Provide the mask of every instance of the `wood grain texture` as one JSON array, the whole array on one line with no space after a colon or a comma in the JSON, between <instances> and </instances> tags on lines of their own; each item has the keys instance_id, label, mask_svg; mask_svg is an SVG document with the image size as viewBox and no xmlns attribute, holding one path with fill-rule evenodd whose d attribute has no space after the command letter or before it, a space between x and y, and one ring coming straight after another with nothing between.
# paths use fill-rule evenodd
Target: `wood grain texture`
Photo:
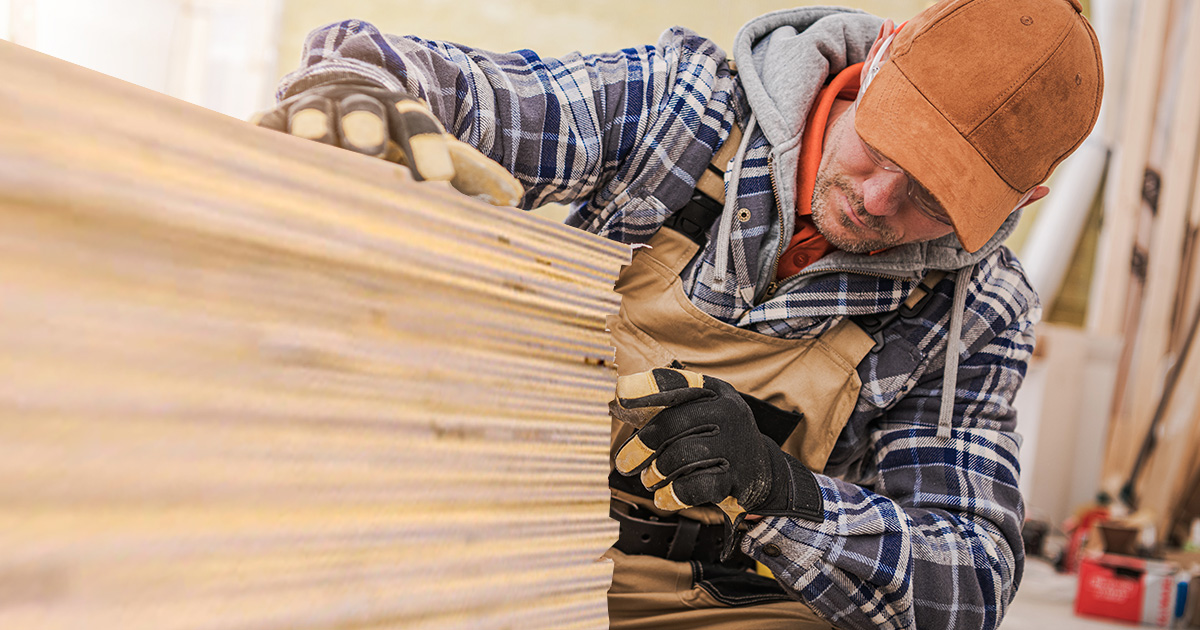
<instances>
[{"instance_id":1,"label":"wood grain texture","mask_svg":"<svg viewBox=\"0 0 1200 630\"><path fill-rule=\"evenodd\" d=\"M1104 221L1097 256L1097 265L1092 279L1091 302L1088 313L1088 330L1101 335L1121 333L1127 310L1127 298L1130 282L1130 264L1137 233L1142 186L1150 147L1155 104L1159 96L1159 85L1164 53L1163 48L1167 33L1170 1L1138 3L1137 8L1137 32L1130 45L1131 58L1127 65L1116 145L1109 168Z\"/></svg>"},{"instance_id":2,"label":"wood grain texture","mask_svg":"<svg viewBox=\"0 0 1200 630\"><path fill-rule=\"evenodd\" d=\"M1116 405L1106 469L1116 477L1129 474L1163 393L1163 377L1173 357L1168 353L1173 320L1177 312L1177 301L1182 295L1179 284L1196 152L1197 136L1200 131L1200 82L1186 79L1200 75L1200 39L1183 36L1200 27L1200 7L1190 1L1177 2L1176 20L1171 42L1179 45L1178 50L1168 49L1168 61L1149 167L1161 176L1161 184L1156 193L1156 210L1148 235L1145 289L1130 292L1131 306L1140 311L1127 322L1125 380L1124 404Z\"/></svg>"},{"instance_id":3,"label":"wood grain texture","mask_svg":"<svg viewBox=\"0 0 1200 630\"><path fill-rule=\"evenodd\" d=\"M1156 411L1158 425L1155 432L1156 445L1137 483L1139 508L1156 527L1164 542L1172 535L1173 521L1178 520L1180 510L1184 508L1191 492L1188 481L1194 477L1200 452L1200 380L1200 339L1196 332L1200 320L1193 320L1185 338L1186 344L1167 381L1162 398ZM1172 543L1179 546L1185 539L1177 537ZM1198 514L1192 513L1186 521Z\"/></svg>"},{"instance_id":4,"label":"wood grain texture","mask_svg":"<svg viewBox=\"0 0 1200 630\"><path fill-rule=\"evenodd\" d=\"M608 518L608 403L616 380L604 318L620 305L612 286L629 248L508 208L496 208L465 197L444 185L418 184L395 165L268 131L0 42L0 357L0 628L606 628L610 565L596 560L615 539L615 523Z\"/></svg>"},{"instance_id":5,"label":"wood grain texture","mask_svg":"<svg viewBox=\"0 0 1200 630\"><path fill-rule=\"evenodd\" d=\"M1177 352L1182 348L1187 331L1187 325L1200 311L1200 155L1195 164L1195 170L1191 179L1192 195L1189 205L1187 232L1184 242L1184 254L1180 282L1180 294L1171 344L1172 351ZM1196 142L1200 147L1200 136Z\"/></svg>"}]
</instances>

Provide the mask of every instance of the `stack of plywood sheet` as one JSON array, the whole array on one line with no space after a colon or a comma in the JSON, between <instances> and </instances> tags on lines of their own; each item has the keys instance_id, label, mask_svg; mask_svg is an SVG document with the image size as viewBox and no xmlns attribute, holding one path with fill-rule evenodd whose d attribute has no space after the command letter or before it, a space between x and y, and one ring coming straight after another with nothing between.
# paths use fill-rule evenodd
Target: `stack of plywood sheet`
<instances>
[{"instance_id":1,"label":"stack of plywood sheet","mask_svg":"<svg viewBox=\"0 0 1200 630\"><path fill-rule=\"evenodd\" d=\"M611 566L597 559L616 537L615 523L608 518L608 403L615 379L605 317L619 306L612 286L629 248L512 209L488 207L442 185L414 183L401 167L262 129L0 42L0 382L0 628L604 628Z\"/></svg>"}]
</instances>

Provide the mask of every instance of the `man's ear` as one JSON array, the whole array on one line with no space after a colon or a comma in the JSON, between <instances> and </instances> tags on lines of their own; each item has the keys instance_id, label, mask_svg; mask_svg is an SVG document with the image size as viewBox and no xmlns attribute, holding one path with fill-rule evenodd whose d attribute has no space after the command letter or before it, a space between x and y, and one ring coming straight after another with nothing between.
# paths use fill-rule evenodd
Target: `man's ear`
<instances>
[{"instance_id":1,"label":"man's ear","mask_svg":"<svg viewBox=\"0 0 1200 630\"><path fill-rule=\"evenodd\" d=\"M867 58L868 63L873 58L882 44L895 30L894 22L890 19L885 19L881 27L880 32L869 51Z\"/></svg>"},{"instance_id":2,"label":"man's ear","mask_svg":"<svg viewBox=\"0 0 1200 630\"><path fill-rule=\"evenodd\" d=\"M1033 190L1028 199L1023 202L1017 209L1022 208L1046 196L1050 190L1047 186L1039 185Z\"/></svg>"}]
</instances>

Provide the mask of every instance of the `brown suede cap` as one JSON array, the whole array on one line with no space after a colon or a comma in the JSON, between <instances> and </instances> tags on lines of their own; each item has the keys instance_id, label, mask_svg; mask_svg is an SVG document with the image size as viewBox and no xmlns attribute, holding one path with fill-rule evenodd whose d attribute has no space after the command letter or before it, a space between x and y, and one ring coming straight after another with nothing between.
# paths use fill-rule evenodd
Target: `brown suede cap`
<instances>
[{"instance_id":1,"label":"brown suede cap","mask_svg":"<svg viewBox=\"0 0 1200 630\"><path fill-rule=\"evenodd\" d=\"M1101 55L1094 31L1082 14L1078 0L942 0L908 22L892 42L890 56L861 97L854 126L862 138L927 188L948 212L959 240L971 252L983 247L1029 190L1046 180L1054 168L1081 144L1093 127L1099 113L1103 83Z\"/></svg>"}]
</instances>

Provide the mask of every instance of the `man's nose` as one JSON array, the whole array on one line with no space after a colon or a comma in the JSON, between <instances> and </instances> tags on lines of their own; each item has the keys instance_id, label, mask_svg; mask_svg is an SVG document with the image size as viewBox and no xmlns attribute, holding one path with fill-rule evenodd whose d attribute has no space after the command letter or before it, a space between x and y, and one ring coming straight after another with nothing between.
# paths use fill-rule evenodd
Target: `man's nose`
<instances>
[{"instance_id":1,"label":"man's nose","mask_svg":"<svg viewBox=\"0 0 1200 630\"><path fill-rule=\"evenodd\" d=\"M863 196L865 210L870 214L876 216L890 216L898 213L908 198L908 178L907 174L881 169L877 170L863 185Z\"/></svg>"}]
</instances>

